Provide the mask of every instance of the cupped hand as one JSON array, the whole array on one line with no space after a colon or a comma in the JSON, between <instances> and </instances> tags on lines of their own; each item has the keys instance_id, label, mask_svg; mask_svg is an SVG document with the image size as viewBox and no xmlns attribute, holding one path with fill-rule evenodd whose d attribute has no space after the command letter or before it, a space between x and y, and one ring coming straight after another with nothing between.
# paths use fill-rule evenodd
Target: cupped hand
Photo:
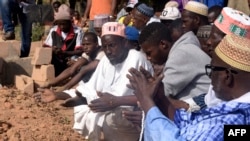
<instances>
[{"instance_id":1,"label":"cupped hand","mask_svg":"<svg viewBox=\"0 0 250 141\"><path fill-rule=\"evenodd\" d=\"M100 98L91 101L89 105L88 105L90 109L94 112L105 112L113 109L118 106L115 103L115 96L114 96L111 94L107 93L97 92L97 94L99 97Z\"/></svg>"}]
</instances>

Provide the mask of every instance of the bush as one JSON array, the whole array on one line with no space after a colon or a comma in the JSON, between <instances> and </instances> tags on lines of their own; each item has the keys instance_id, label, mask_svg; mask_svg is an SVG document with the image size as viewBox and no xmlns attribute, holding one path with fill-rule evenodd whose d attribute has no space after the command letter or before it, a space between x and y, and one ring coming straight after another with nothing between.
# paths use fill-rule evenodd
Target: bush
<instances>
[{"instance_id":1,"label":"bush","mask_svg":"<svg viewBox=\"0 0 250 141\"><path fill-rule=\"evenodd\" d=\"M32 26L32 41L39 41L41 40L43 35L44 35L44 26L40 25L40 23L33 23ZM21 29L20 25L18 25L15 27L15 31L16 39L17 40L21 41L20 33Z\"/></svg>"}]
</instances>

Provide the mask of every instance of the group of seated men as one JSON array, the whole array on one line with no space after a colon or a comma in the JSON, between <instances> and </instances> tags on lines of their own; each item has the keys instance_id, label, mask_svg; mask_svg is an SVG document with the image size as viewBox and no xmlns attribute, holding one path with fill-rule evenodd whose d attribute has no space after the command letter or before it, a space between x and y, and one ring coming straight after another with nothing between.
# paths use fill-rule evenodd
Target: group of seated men
<instances>
[{"instance_id":1,"label":"group of seated men","mask_svg":"<svg viewBox=\"0 0 250 141\"><path fill-rule=\"evenodd\" d=\"M103 24L100 36L101 40L101 47L98 46L98 40L96 35L92 33L84 33L72 25L67 5L61 5L55 15L56 25L51 31L45 43L45 47L52 47L54 55L52 62L57 67L66 66L58 72L58 76L65 68L67 71L67 60L61 61L64 56L80 56L73 65L79 72L86 71L77 78L78 85L74 89L65 88L66 90L54 91L50 89L40 89L35 95L36 100L48 103L57 100L65 100L61 105L74 108L74 124L73 128L87 139L95 141L103 139L109 141L131 141L143 140L147 141L182 140L223 140L224 125L230 125L249 124L250 103L248 99L250 88L249 80L250 76L250 39L250 18L241 12L228 7L224 7L209 29L205 28L205 33L199 29L208 25L208 8L204 4L190 0L184 8L179 18L173 19L167 24L156 22L149 23L154 14L152 8L143 3L137 4L131 12L133 27L129 32L137 30L138 38L138 48L129 47L129 36L127 28L124 24L116 22L108 22ZM196 35L204 36L208 31L210 35L204 44L207 52L202 49L201 44ZM79 81L81 77L85 77L89 75L88 80ZM170 10L175 9L174 6L170 6ZM54 84L50 83L47 87Z\"/></svg>"}]
</instances>

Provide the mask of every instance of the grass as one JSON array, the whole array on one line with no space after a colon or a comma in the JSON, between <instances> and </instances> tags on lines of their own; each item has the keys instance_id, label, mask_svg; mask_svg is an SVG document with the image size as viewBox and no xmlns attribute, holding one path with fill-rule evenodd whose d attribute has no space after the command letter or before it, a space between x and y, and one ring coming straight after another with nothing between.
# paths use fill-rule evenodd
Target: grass
<instances>
[{"instance_id":1,"label":"grass","mask_svg":"<svg viewBox=\"0 0 250 141\"><path fill-rule=\"evenodd\" d=\"M45 30L43 25L40 25L40 23L33 23L32 26L32 41L39 41L41 40L43 35L44 35L44 30ZM20 33L21 29L20 25L19 25L15 27L15 30L16 40L21 41Z\"/></svg>"}]
</instances>

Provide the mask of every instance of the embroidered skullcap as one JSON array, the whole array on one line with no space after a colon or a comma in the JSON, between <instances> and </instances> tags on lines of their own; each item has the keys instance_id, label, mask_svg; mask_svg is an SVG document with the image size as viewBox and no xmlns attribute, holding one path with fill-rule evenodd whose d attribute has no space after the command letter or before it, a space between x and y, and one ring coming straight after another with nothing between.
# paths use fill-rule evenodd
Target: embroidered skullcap
<instances>
[{"instance_id":1,"label":"embroidered skullcap","mask_svg":"<svg viewBox=\"0 0 250 141\"><path fill-rule=\"evenodd\" d=\"M164 8L164 9L161 14L160 17L161 20L174 20L180 18L181 18L181 14L178 8L174 7L168 7Z\"/></svg>"},{"instance_id":2,"label":"embroidered skullcap","mask_svg":"<svg viewBox=\"0 0 250 141\"><path fill-rule=\"evenodd\" d=\"M103 24L109 21L109 15L101 14L99 15L95 15L94 18L94 27L101 28Z\"/></svg>"},{"instance_id":3,"label":"embroidered skullcap","mask_svg":"<svg viewBox=\"0 0 250 141\"><path fill-rule=\"evenodd\" d=\"M215 50L216 55L220 58L226 63L237 69L245 71L250 72L250 40L246 38L232 34L227 34L223 39L218 45Z\"/></svg>"},{"instance_id":4,"label":"embroidered skullcap","mask_svg":"<svg viewBox=\"0 0 250 141\"><path fill-rule=\"evenodd\" d=\"M165 4L165 8L170 7L174 7L178 8L179 6L178 2L174 1L170 1Z\"/></svg>"},{"instance_id":5,"label":"embroidered skullcap","mask_svg":"<svg viewBox=\"0 0 250 141\"><path fill-rule=\"evenodd\" d=\"M200 26L197 32L196 36L199 38L209 38L211 32L212 26L213 25L203 25L205 26Z\"/></svg>"},{"instance_id":6,"label":"embroidered skullcap","mask_svg":"<svg viewBox=\"0 0 250 141\"><path fill-rule=\"evenodd\" d=\"M150 7L143 3L140 4L136 7L139 12L148 17L153 17L154 15L154 11L152 7Z\"/></svg>"},{"instance_id":7,"label":"embroidered skullcap","mask_svg":"<svg viewBox=\"0 0 250 141\"><path fill-rule=\"evenodd\" d=\"M229 7L224 7L221 12L221 13L215 21L214 23L216 27L220 29L220 30L226 34L233 34L244 37L249 38L250 38L250 19L247 15L240 11L233 9Z\"/></svg>"},{"instance_id":8,"label":"embroidered skullcap","mask_svg":"<svg viewBox=\"0 0 250 141\"><path fill-rule=\"evenodd\" d=\"M139 41L138 40L139 36L139 32L135 27L131 26L127 26L125 29L125 31L126 39L131 40Z\"/></svg>"},{"instance_id":9,"label":"embroidered skullcap","mask_svg":"<svg viewBox=\"0 0 250 141\"><path fill-rule=\"evenodd\" d=\"M58 9L58 12L55 13L54 19L57 20L71 20L70 9L66 4L62 4Z\"/></svg>"},{"instance_id":10,"label":"embroidered skullcap","mask_svg":"<svg viewBox=\"0 0 250 141\"><path fill-rule=\"evenodd\" d=\"M109 35L115 35L125 37L125 25L117 22L108 22L104 24L103 23L102 30L102 35L100 36Z\"/></svg>"},{"instance_id":11,"label":"embroidered skullcap","mask_svg":"<svg viewBox=\"0 0 250 141\"><path fill-rule=\"evenodd\" d=\"M138 0L129 0L126 7L133 8L134 8L135 4L138 3Z\"/></svg>"},{"instance_id":12,"label":"embroidered skullcap","mask_svg":"<svg viewBox=\"0 0 250 141\"><path fill-rule=\"evenodd\" d=\"M208 14L208 8L205 4L195 1L188 1L184 8L184 9L200 15L207 16Z\"/></svg>"}]
</instances>

